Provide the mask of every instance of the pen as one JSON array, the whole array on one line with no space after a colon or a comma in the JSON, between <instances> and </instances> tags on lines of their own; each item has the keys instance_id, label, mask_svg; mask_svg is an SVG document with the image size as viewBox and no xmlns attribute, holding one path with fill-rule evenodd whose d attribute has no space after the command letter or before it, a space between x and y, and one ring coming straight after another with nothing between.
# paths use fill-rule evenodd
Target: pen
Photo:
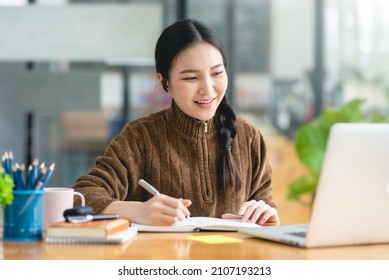
<instances>
[{"instance_id":1,"label":"pen","mask_svg":"<svg viewBox=\"0 0 389 280\"><path fill-rule=\"evenodd\" d=\"M23 177L24 169L24 165L21 166L17 163L15 163L14 170L14 176L15 190L23 190L25 189L25 185Z\"/></svg>"},{"instance_id":2,"label":"pen","mask_svg":"<svg viewBox=\"0 0 389 280\"><path fill-rule=\"evenodd\" d=\"M42 162L38 169L37 176L35 184L37 184L40 179L43 178L42 171L43 173L43 171L46 167L45 168L45 164L46 163Z\"/></svg>"},{"instance_id":3,"label":"pen","mask_svg":"<svg viewBox=\"0 0 389 280\"><path fill-rule=\"evenodd\" d=\"M52 163L48 169L47 168L47 173L46 173L44 178L43 181L43 187L46 187L48 182L52 175L55 167L55 163Z\"/></svg>"},{"instance_id":4,"label":"pen","mask_svg":"<svg viewBox=\"0 0 389 280\"><path fill-rule=\"evenodd\" d=\"M160 194L158 190L150 184L144 180L142 179L141 179L138 181L139 185L140 185L150 193L153 195L157 195ZM187 219L190 219L190 216L186 216Z\"/></svg>"},{"instance_id":5,"label":"pen","mask_svg":"<svg viewBox=\"0 0 389 280\"><path fill-rule=\"evenodd\" d=\"M157 195L160 194L158 190L156 189L150 184L144 180L142 179L141 179L138 181L139 185L140 185L146 190L153 195Z\"/></svg>"},{"instance_id":6,"label":"pen","mask_svg":"<svg viewBox=\"0 0 389 280\"><path fill-rule=\"evenodd\" d=\"M12 171L13 161L14 159L12 151L9 151L8 165L7 169L8 168L9 173L11 176L12 178L13 176L13 169Z\"/></svg>"}]
</instances>

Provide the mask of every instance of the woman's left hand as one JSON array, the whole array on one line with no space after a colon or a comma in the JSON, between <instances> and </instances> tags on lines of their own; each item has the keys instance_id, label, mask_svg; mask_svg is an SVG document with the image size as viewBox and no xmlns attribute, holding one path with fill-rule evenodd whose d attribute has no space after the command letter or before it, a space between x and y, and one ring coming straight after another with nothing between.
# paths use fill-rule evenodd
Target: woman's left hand
<instances>
[{"instance_id":1,"label":"woman's left hand","mask_svg":"<svg viewBox=\"0 0 389 280\"><path fill-rule=\"evenodd\" d=\"M228 213L221 216L225 219L238 218L243 222L250 222L265 226L275 225L276 227L280 222L277 210L266 203L262 200L257 201L251 200L252 201L245 202L239 210L238 215L234 214L230 214Z\"/></svg>"}]
</instances>

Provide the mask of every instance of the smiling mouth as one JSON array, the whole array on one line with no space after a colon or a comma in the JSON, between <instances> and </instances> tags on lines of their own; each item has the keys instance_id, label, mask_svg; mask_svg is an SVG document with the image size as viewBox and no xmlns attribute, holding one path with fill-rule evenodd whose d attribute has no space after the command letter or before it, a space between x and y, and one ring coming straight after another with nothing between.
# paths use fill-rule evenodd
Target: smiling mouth
<instances>
[{"instance_id":1,"label":"smiling mouth","mask_svg":"<svg viewBox=\"0 0 389 280\"><path fill-rule=\"evenodd\" d=\"M206 100L194 101L194 102L198 104L209 104L214 100L216 99L214 98Z\"/></svg>"}]
</instances>

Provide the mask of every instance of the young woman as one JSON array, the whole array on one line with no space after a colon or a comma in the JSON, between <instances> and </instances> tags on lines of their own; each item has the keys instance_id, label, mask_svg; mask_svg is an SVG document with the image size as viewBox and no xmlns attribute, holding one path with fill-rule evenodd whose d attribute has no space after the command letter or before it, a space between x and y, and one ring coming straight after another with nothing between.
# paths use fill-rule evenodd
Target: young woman
<instances>
[{"instance_id":1,"label":"young woman","mask_svg":"<svg viewBox=\"0 0 389 280\"><path fill-rule=\"evenodd\" d=\"M226 71L226 59L221 39L216 32L203 23L195 20L187 19L175 23L164 30L157 42L155 50L155 58L157 77L162 88L172 99L172 104L168 109L157 112L128 123L112 141L102 156L97 158L95 167L86 174L78 178L72 187L85 196L86 204L91 206L96 213L116 213L132 222L155 225L170 225L189 216L204 216L230 218L240 217L242 221L254 222L260 224L279 224L279 218L272 199L271 188L271 169L268 162L264 140L258 129L236 115L227 102L225 95L228 85L228 79ZM153 196L137 183L141 178L158 189L160 194Z\"/></svg>"}]
</instances>

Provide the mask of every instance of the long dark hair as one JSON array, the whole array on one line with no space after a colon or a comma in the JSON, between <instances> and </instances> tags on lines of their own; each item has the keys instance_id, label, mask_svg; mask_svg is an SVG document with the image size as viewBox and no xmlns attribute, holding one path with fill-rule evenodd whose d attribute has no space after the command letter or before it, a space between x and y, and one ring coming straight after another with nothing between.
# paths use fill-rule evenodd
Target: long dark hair
<instances>
[{"instance_id":1,"label":"long dark hair","mask_svg":"<svg viewBox=\"0 0 389 280\"><path fill-rule=\"evenodd\" d=\"M220 51L223 59L224 66L227 66L224 48L221 38L214 30L204 23L193 19L184 19L173 24L164 29L157 42L155 50L155 58L156 72L162 74L162 86L166 92L168 88L169 71L171 67L172 61L184 50L198 42L204 41L210 44ZM217 138L222 150L217 166L218 182L218 188L221 192L226 188L240 187L241 182L238 170L234 159L231 152L231 147L232 141L237 132L236 123L236 116L232 108L227 102L226 96L224 97L217 110L215 116L219 129Z\"/></svg>"}]
</instances>

